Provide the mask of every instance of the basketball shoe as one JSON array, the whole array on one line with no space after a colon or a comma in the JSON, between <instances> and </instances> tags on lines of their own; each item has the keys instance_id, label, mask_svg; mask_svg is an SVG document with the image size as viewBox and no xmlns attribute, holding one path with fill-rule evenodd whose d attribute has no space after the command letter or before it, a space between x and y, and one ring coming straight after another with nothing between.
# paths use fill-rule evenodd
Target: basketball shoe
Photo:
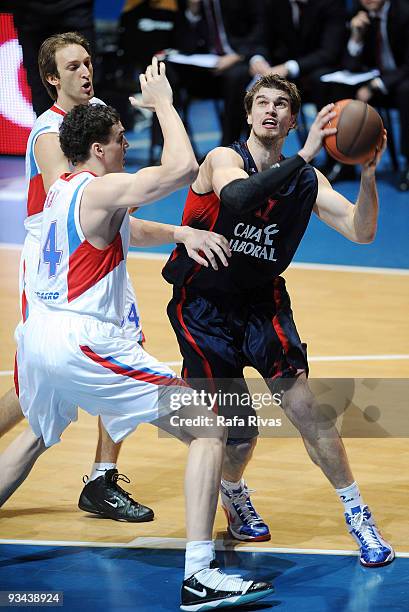
<instances>
[{"instance_id":1,"label":"basketball shoe","mask_svg":"<svg viewBox=\"0 0 409 612\"><path fill-rule=\"evenodd\" d=\"M345 513L346 522L349 531L356 541L360 549L360 563L366 567L379 567L391 563L395 556L394 550L382 537L369 510L368 506L353 508L351 513Z\"/></svg>"},{"instance_id":2,"label":"basketball shoe","mask_svg":"<svg viewBox=\"0 0 409 612\"><path fill-rule=\"evenodd\" d=\"M217 562L213 561L210 568L202 569L183 581L181 593L181 602L180 609L183 610L198 612L202 610L212 610L219 607L235 607L258 600L274 592L273 586L269 583L243 580L239 575L229 575L222 572L217 566Z\"/></svg>"},{"instance_id":3,"label":"basketball shoe","mask_svg":"<svg viewBox=\"0 0 409 612\"><path fill-rule=\"evenodd\" d=\"M227 489L221 482L221 496L222 506L228 522L228 530L233 538L243 541L266 541L271 539L269 529L255 509L250 498L250 491L242 479L242 484L236 489Z\"/></svg>"},{"instance_id":4,"label":"basketball shoe","mask_svg":"<svg viewBox=\"0 0 409 612\"><path fill-rule=\"evenodd\" d=\"M144 522L152 520L154 516L153 510L143 505L132 499L131 495L118 485L118 480L122 480L129 484L130 480L126 476L119 474L117 469L111 469L106 471L104 475L90 481L87 476L83 478L85 485L81 493L79 500L78 505L81 510L115 520L133 522Z\"/></svg>"}]
</instances>

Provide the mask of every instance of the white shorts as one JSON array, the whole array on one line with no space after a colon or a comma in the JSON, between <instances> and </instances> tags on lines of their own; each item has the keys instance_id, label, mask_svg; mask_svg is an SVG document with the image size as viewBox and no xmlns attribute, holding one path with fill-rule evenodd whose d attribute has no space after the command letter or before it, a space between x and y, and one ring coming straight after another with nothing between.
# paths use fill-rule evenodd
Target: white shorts
<instances>
[{"instance_id":1,"label":"white shorts","mask_svg":"<svg viewBox=\"0 0 409 612\"><path fill-rule=\"evenodd\" d=\"M62 433L70 422L77 419L77 406L81 406L92 415L100 415L106 429L113 440L117 443L129 434L142 422L150 422L170 413L173 409L171 401L175 394L190 392L185 383L168 367L151 356L140 346L126 336L123 328L91 318L61 313L48 313L32 309L28 320L16 329L18 392L22 409L36 437L42 436L46 446L50 446L58 442Z\"/></svg>"},{"instance_id":2,"label":"white shorts","mask_svg":"<svg viewBox=\"0 0 409 612\"><path fill-rule=\"evenodd\" d=\"M30 289L33 285L37 273L40 254L40 241L28 232L25 239L20 259L19 278L20 310L23 323L29 315L30 293ZM134 342L139 343L144 342L144 336L141 325L138 304L129 275L126 276L128 280L125 307L124 317L122 325L127 337Z\"/></svg>"}]
</instances>

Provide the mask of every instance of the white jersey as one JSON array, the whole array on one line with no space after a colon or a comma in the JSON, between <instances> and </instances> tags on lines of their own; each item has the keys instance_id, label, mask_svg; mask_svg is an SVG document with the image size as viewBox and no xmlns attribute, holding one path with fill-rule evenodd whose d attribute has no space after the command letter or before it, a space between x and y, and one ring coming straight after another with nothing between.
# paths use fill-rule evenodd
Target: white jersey
<instances>
[{"instance_id":1,"label":"white jersey","mask_svg":"<svg viewBox=\"0 0 409 612\"><path fill-rule=\"evenodd\" d=\"M64 175L53 184L48 193L42 215L42 226L37 258L37 268L30 271L31 284L30 316L16 328L17 351L15 381L21 407L35 435L42 438L46 446L55 444L71 421L77 419L78 404L93 415L100 415L104 426L113 440L117 443L130 433L142 422L152 422L173 412L175 393L185 395L189 390L169 367L160 363L143 350L126 329L123 320L128 283L126 260L129 244L129 215L125 212L120 228L110 245L104 249L96 249L86 239L79 223L79 207L84 190L91 181L102 180L88 170Z\"/></svg>"},{"instance_id":2,"label":"white jersey","mask_svg":"<svg viewBox=\"0 0 409 612\"><path fill-rule=\"evenodd\" d=\"M56 104L55 104L37 118L28 138L25 163L26 167L27 199L27 216L25 220L25 227L27 232L20 263L19 283L20 293L20 307L23 322L27 319L31 297L30 287L37 271L39 254L39 243L41 234L42 214L46 197L41 173L35 157L35 145L38 137L43 134L52 133L59 134L59 129L66 112ZM144 337L141 327L139 310L134 291L130 279L128 278L127 298L123 320L124 327L130 338L142 343ZM106 104L101 100L95 97L90 100L90 104Z\"/></svg>"},{"instance_id":3,"label":"white jersey","mask_svg":"<svg viewBox=\"0 0 409 612\"><path fill-rule=\"evenodd\" d=\"M25 222L25 227L28 233L34 238L39 239L41 231L41 215L46 197L41 173L35 157L35 145L38 137L44 134L51 133L59 134L59 129L66 112L55 103L53 106L38 117L35 122L28 139L26 151L25 165L27 192L27 216ZM106 104L101 100L95 97L90 100L90 104Z\"/></svg>"},{"instance_id":4,"label":"white jersey","mask_svg":"<svg viewBox=\"0 0 409 612\"><path fill-rule=\"evenodd\" d=\"M33 307L54 312L61 311L83 315L120 326L123 322L128 279L126 268L126 259L129 247L129 215L125 214L120 228L111 244L104 249L97 249L87 241L82 231L79 220L79 208L84 189L92 180L101 180L89 171L82 171L77 173L64 175L52 185L47 195L42 215L42 226L38 269L31 293Z\"/></svg>"}]
</instances>

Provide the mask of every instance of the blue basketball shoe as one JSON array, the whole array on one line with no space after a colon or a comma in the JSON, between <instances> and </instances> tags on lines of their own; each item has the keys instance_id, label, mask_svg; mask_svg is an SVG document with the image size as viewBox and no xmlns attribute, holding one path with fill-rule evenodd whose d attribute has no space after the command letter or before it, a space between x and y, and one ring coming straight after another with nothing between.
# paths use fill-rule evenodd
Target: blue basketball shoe
<instances>
[{"instance_id":1,"label":"blue basketball shoe","mask_svg":"<svg viewBox=\"0 0 409 612\"><path fill-rule=\"evenodd\" d=\"M351 513L345 513L346 522L349 531L356 541L360 549L360 563L366 567L378 567L386 565L392 562L395 556L394 550L382 537L376 525L368 506L352 508Z\"/></svg>"},{"instance_id":2,"label":"blue basketball shoe","mask_svg":"<svg viewBox=\"0 0 409 612\"><path fill-rule=\"evenodd\" d=\"M229 490L221 482L221 494L222 506L228 522L228 530L233 538L243 541L267 541L271 539L269 529L255 509L250 498L250 491L242 480L242 484L238 489Z\"/></svg>"}]
</instances>

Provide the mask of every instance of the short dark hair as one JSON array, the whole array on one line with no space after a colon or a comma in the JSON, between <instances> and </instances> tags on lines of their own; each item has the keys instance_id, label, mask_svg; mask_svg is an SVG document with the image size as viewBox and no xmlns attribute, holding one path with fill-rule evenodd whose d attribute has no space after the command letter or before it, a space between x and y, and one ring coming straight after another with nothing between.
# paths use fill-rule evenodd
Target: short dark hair
<instances>
[{"instance_id":1,"label":"short dark hair","mask_svg":"<svg viewBox=\"0 0 409 612\"><path fill-rule=\"evenodd\" d=\"M301 97L297 86L292 82L276 74L269 74L258 79L249 91L247 91L244 99L244 103L246 114L249 115L251 111L253 102L255 96L261 88L277 89L283 91L289 95L291 112L293 115L297 115L300 109L301 103Z\"/></svg>"},{"instance_id":2,"label":"short dark hair","mask_svg":"<svg viewBox=\"0 0 409 612\"><path fill-rule=\"evenodd\" d=\"M38 56L38 65L41 79L50 96L53 100L57 100L57 92L56 87L47 81L47 76L55 76L59 78L59 74L57 68L55 56L58 49L75 44L83 47L89 55L91 54L90 45L86 38L77 32L67 32L65 33L55 34L43 41L40 48Z\"/></svg>"},{"instance_id":3,"label":"short dark hair","mask_svg":"<svg viewBox=\"0 0 409 612\"><path fill-rule=\"evenodd\" d=\"M111 135L111 130L112 126L120 121L119 113L112 107L101 104L76 105L71 111L66 114L60 127L60 142L61 148L65 156L74 164L81 163L87 160L90 156L90 148L93 143L98 142L105 144L109 142Z\"/></svg>"}]
</instances>

